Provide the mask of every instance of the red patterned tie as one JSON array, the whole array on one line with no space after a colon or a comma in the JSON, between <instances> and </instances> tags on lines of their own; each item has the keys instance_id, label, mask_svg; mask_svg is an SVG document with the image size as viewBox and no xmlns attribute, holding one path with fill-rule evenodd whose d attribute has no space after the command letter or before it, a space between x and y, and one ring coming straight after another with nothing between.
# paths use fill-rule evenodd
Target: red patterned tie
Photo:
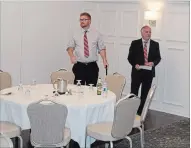
<instances>
[{"instance_id":1,"label":"red patterned tie","mask_svg":"<svg viewBox=\"0 0 191 148\"><path fill-rule=\"evenodd\" d=\"M144 49L144 54L145 66L147 62L148 63L147 48L147 43L148 42L144 41L144 46L143 51Z\"/></svg>"},{"instance_id":2,"label":"red patterned tie","mask_svg":"<svg viewBox=\"0 0 191 148\"><path fill-rule=\"evenodd\" d=\"M84 36L84 55L85 57L89 57L89 50L88 43L87 34L86 36L87 31L85 31Z\"/></svg>"}]
</instances>

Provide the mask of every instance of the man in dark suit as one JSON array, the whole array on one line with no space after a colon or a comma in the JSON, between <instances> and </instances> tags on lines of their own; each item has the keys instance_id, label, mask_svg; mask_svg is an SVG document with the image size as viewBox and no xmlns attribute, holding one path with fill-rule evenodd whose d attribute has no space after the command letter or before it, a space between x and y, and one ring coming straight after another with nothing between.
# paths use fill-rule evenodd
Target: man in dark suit
<instances>
[{"instance_id":1,"label":"man in dark suit","mask_svg":"<svg viewBox=\"0 0 191 148\"><path fill-rule=\"evenodd\" d=\"M151 28L148 26L144 26L141 28L141 32L142 38L137 40L132 41L129 51L128 60L131 65L132 65L131 82L131 93L138 95L138 91L141 84L142 84L141 95L141 101L137 114L140 115L141 115L147 96L148 93L152 83L153 77L155 77L155 66L159 63L161 59L159 47L159 43L150 39L151 37ZM152 67L152 69L150 70L140 68L140 66L144 66L142 65Z\"/></svg>"}]
</instances>

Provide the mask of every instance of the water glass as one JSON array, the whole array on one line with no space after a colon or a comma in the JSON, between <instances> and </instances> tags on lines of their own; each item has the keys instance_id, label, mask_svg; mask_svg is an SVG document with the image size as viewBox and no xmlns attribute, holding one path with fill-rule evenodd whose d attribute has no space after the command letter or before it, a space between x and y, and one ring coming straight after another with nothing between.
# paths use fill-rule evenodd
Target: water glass
<instances>
[{"instance_id":1,"label":"water glass","mask_svg":"<svg viewBox=\"0 0 191 148\"><path fill-rule=\"evenodd\" d=\"M89 92L93 92L93 84L89 84Z\"/></svg>"},{"instance_id":2,"label":"water glass","mask_svg":"<svg viewBox=\"0 0 191 148\"><path fill-rule=\"evenodd\" d=\"M54 90L54 97L55 97L59 96L58 89L56 87Z\"/></svg>"},{"instance_id":3,"label":"water glass","mask_svg":"<svg viewBox=\"0 0 191 148\"><path fill-rule=\"evenodd\" d=\"M80 93L81 89L81 80L77 80L77 85L76 83L77 87L77 93Z\"/></svg>"},{"instance_id":4,"label":"water glass","mask_svg":"<svg viewBox=\"0 0 191 148\"><path fill-rule=\"evenodd\" d=\"M44 99L46 100L50 97L47 95L48 94L44 95Z\"/></svg>"},{"instance_id":5,"label":"water glass","mask_svg":"<svg viewBox=\"0 0 191 148\"><path fill-rule=\"evenodd\" d=\"M35 86L36 84L36 80L34 78L32 81L32 84L30 85Z\"/></svg>"},{"instance_id":6,"label":"water glass","mask_svg":"<svg viewBox=\"0 0 191 148\"><path fill-rule=\"evenodd\" d=\"M31 87L27 86L25 91L25 95L30 96L31 90L30 92L30 88Z\"/></svg>"},{"instance_id":7,"label":"water glass","mask_svg":"<svg viewBox=\"0 0 191 148\"><path fill-rule=\"evenodd\" d=\"M23 85L20 83L18 87L18 91L22 92L23 90Z\"/></svg>"},{"instance_id":8,"label":"water glass","mask_svg":"<svg viewBox=\"0 0 191 148\"><path fill-rule=\"evenodd\" d=\"M84 93L84 90L82 89L84 89L81 84L81 82L80 84L81 80L77 80L77 85L76 83L77 87L77 92L80 98L81 97L82 97Z\"/></svg>"}]
</instances>

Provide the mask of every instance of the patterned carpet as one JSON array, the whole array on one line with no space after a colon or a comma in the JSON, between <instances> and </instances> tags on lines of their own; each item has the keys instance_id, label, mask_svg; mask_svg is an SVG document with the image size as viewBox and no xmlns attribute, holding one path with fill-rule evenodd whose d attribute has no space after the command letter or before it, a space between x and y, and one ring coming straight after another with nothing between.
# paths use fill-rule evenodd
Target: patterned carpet
<instances>
[{"instance_id":1,"label":"patterned carpet","mask_svg":"<svg viewBox=\"0 0 191 148\"><path fill-rule=\"evenodd\" d=\"M145 147L143 148L189 148L190 146L190 120L188 119L184 119L186 120L181 120L173 123L166 126L163 126L157 129L155 129L147 130L145 133ZM131 136L133 143L133 148L141 148L140 143L140 135L139 133ZM129 148L129 143L127 140L124 140L114 143L114 148ZM104 147L104 146L103 142L101 145L101 143L92 147L94 148L100 148Z\"/></svg>"}]
</instances>

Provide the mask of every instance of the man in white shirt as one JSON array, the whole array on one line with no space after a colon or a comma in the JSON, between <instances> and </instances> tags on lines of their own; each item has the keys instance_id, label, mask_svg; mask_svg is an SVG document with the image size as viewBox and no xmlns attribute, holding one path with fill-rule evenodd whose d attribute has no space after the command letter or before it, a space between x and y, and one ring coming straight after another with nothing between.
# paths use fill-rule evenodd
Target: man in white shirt
<instances>
[{"instance_id":1,"label":"man in white shirt","mask_svg":"<svg viewBox=\"0 0 191 148\"><path fill-rule=\"evenodd\" d=\"M86 85L90 84L94 84L94 86L96 86L99 72L99 68L96 61L98 60L98 53L101 55L103 62L104 67L108 66L106 55L106 47L105 47L103 39L101 35L97 30L90 27L91 21L91 15L85 12L80 14L80 23L81 29L73 33L72 37L69 42L67 47L67 51L69 55L71 63L74 64L72 70L75 76L74 84L75 83L76 85L77 81L77 80L81 80L81 84L86 84Z\"/></svg>"},{"instance_id":2,"label":"man in white shirt","mask_svg":"<svg viewBox=\"0 0 191 148\"><path fill-rule=\"evenodd\" d=\"M141 115L147 96L152 83L153 77L155 77L155 66L159 63L161 59L159 47L159 43L151 39L151 28L148 26L144 26L141 28L141 32L142 38L137 40L132 41L129 51L128 60L131 65L132 65L131 82L131 93L138 95L138 91L141 84L142 84L141 91L141 102L137 113L139 114L137 115ZM140 69L140 66L148 66L152 69L150 70L144 69Z\"/></svg>"}]
</instances>

